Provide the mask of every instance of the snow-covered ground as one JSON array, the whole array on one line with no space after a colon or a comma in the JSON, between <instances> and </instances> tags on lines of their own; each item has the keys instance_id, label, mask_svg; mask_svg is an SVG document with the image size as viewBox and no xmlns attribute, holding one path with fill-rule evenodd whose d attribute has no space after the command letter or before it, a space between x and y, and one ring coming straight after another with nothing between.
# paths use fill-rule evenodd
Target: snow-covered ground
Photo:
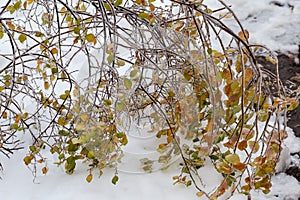
<instances>
[{"instance_id":1,"label":"snow-covered ground","mask_svg":"<svg viewBox=\"0 0 300 200\"><path fill-rule=\"evenodd\" d=\"M34 181L32 174L21 161L28 150L23 150L14 155L11 159L4 159L3 166L5 170L0 181L0 200L15 200L19 199L26 200L71 200L87 199L146 200L163 200L167 199L178 200L187 200L200 199L195 195L195 191L193 187L186 188L176 185L172 185L173 182L172 177L178 173L178 163L173 164L167 171L159 171L149 174L140 174L119 172L120 179L117 185L110 184L114 172L107 169L101 178L94 177L92 183L87 183L85 180L87 173L83 168L79 167L73 175L67 175L63 169L52 165L52 161L48 160L49 172L45 175L38 175ZM292 54L297 53L300 42L300 0L280 0L276 1L266 0L248 1L250 0L229 0L223 1L231 5L232 10L236 13L244 27L250 32L250 42L263 44L275 51ZM251 193L254 200L268 199L273 200L277 199L281 200L285 199L296 200L300 197L300 183L293 177L280 173L272 178L273 187L268 195L264 195L256 192ZM203 169L203 178L208 189L213 183L220 180L215 174L213 167L208 166ZM291 152L300 152L300 139L295 137L291 129L288 129L289 136L286 141L286 145ZM237 194L230 199L238 200L248 199L247 197ZM215 5L215 0L206 0L205 2L213 8Z\"/></svg>"}]
</instances>

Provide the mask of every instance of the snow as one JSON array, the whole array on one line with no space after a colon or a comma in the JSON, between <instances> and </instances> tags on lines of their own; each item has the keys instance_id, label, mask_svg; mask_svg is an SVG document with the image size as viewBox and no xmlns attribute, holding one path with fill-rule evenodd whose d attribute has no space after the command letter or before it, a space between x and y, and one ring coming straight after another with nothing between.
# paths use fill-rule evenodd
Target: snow
<instances>
[{"instance_id":1,"label":"snow","mask_svg":"<svg viewBox=\"0 0 300 200\"><path fill-rule=\"evenodd\" d=\"M85 178L88 173L82 166L77 169L73 175L68 175L64 172L63 167L57 167L52 164L54 160L47 160L49 171L46 175L38 174L34 180L30 170L21 162L27 150L18 151L11 159L3 159L1 154L1 161L4 160L3 164L4 172L0 176L2 179L0 182L0 200L14 200L18 199L27 200L48 200L52 199L59 200L74 199L72 200L87 199L104 199L127 200L153 199L160 200L169 199L176 200L189 199L187 200L202 199L195 196L196 190L192 187L187 188L179 185L173 185L172 177L178 173L179 166L177 161L166 170L149 173L128 173L120 171L119 174L120 179L116 186L110 183L115 171L110 170L105 170L104 174L99 178L94 173L94 180L90 183L85 182ZM232 5L231 9L235 12L243 25L250 33L250 42L263 44L275 51L286 53L295 54L298 50L298 46L300 43L300 0L280 0L276 1L266 0L253 1L243 0L227 0L226 3ZM273 186L270 193L266 195L256 192L252 192L252 199L256 200L263 199L288 199L295 200L300 198L300 184L296 179L283 173L280 173L272 178ZM296 138L292 130L288 128L288 134L289 136L285 142L286 148L284 152L279 171L283 171L290 162L289 152L300 152L300 138ZM214 170L212 166L207 163L207 167L201 169L207 191L213 189L213 183L220 181L220 178ZM248 197L237 194L230 199L242 200ZM213 8L220 4L215 4L215 0L207 0L206 2ZM237 28L234 23L232 29ZM230 19L227 24L231 24Z\"/></svg>"}]
</instances>

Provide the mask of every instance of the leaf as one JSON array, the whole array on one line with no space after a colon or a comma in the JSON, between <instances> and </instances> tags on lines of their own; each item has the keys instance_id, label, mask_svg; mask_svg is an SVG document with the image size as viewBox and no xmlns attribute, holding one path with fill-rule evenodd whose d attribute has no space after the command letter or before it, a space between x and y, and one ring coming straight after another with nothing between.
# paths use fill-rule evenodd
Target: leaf
<instances>
[{"instance_id":1,"label":"leaf","mask_svg":"<svg viewBox=\"0 0 300 200\"><path fill-rule=\"evenodd\" d=\"M103 102L104 105L107 106L111 106L112 104L112 100L108 99L104 99Z\"/></svg>"},{"instance_id":2,"label":"leaf","mask_svg":"<svg viewBox=\"0 0 300 200\"><path fill-rule=\"evenodd\" d=\"M67 131L63 130L59 130L58 134L62 136L67 136L71 134Z\"/></svg>"},{"instance_id":3,"label":"leaf","mask_svg":"<svg viewBox=\"0 0 300 200\"><path fill-rule=\"evenodd\" d=\"M238 34L241 39L245 41L247 41L249 38L249 34L248 30L244 29L244 30L239 32Z\"/></svg>"},{"instance_id":4,"label":"leaf","mask_svg":"<svg viewBox=\"0 0 300 200\"><path fill-rule=\"evenodd\" d=\"M1 40L4 36L4 32L1 28L0 30L0 38Z\"/></svg>"},{"instance_id":5,"label":"leaf","mask_svg":"<svg viewBox=\"0 0 300 200\"><path fill-rule=\"evenodd\" d=\"M21 8L22 2L23 1L20 1L16 2L13 6L13 7L15 10L19 10Z\"/></svg>"},{"instance_id":6,"label":"leaf","mask_svg":"<svg viewBox=\"0 0 300 200\"><path fill-rule=\"evenodd\" d=\"M120 67L125 65L125 61L121 60L117 60L117 65L120 66Z\"/></svg>"},{"instance_id":7,"label":"leaf","mask_svg":"<svg viewBox=\"0 0 300 200\"><path fill-rule=\"evenodd\" d=\"M132 85L132 83L130 79L126 78L124 78L124 84L127 90L128 88L128 90L131 89Z\"/></svg>"},{"instance_id":8,"label":"leaf","mask_svg":"<svg viewBox=\"0 0 300 200\"><path fill-rule=\"evenodd\" d=\"M108 3L104 3L104 6L107 11L110 11L111 9L110 5Z\"/></svg>"},{"instance_id":9,"label":"leaf","mask_svg":"<svg viewBox=\"0 0 300 200\"><path fill-rule=\"evenodd\" d=\"M238 155L236 154L230 154L226 156L225 155L225 160L229 162L230 163L236 164L240 163L240 159Z\"/></svg>"},{"instance_id":10,"label":"leaf","mask_svg":"<svg viewBox=\"0 0 300 200\"><path fill-rule=\"evenodd\" d=\"M21 43L25 43L23 42L26 41L27 37L25 34L20 34L18 38Z\"/></svg>"},{"instance_id":11,"label":"leaf","mask_svg":"<svg viewBox=\"0 0 300 200\"><path fill-rule=\"evenodd\" d=\"M68 124L68 123L65 118L66 117L59 117L57 122L59 122L57 123L61 126L64 126Z\"/></svg>"},{"instance_id":12,"label":"leaf","mask_svg":"<svg viewBox=\"0 0 300 200\"><path fill-rule=\"evenodd\" d=\"M10 29L15 30L15 26L11 21L7 21L7 24Z\"/></svg>"},{"instance_id":13,"label":"leaf","mask_svg":"<svg viewBox=\"0 0 300 200\"><path fill-rule=\"evenodd\" d=\"M109 54L107 58L108 63L112 63L114 60L114 55L113 54Z\"/></svg>"},{"instance_id":14,"label":"leaf","mask_svg":"<svg viewBox=\"0 0 300 200\"><path fill-rule=\"evenodd\" d=\"M244 171L246 167L247 166L243 163L236 163L238 164L233 164L233 167L238 170L240 171Z\"/></svg>"},{"instance_id":15,"label":"leaf","mask_svg":"<svg viewBox=\"0 0 300 200\"><path fill-rule=\"evenodd\" d=\"M122 4L122 0L116 0L114 4L115 7L117 7Z\"/></svg>"},{"instance_id":16,"label":"leaf","mask_svg":"<svg viewBox=\"0 0 300 200\"><path fill-rule=\"evenodd\" d=\"M296 109L299 105L299 101L295 99L296 100L292 102L289 106L287 110L287 111L291 111Z\"/></svg>"},{"instance_id":17,"label":"leaf","mask_svg":"<svg viewBox=\"0 0 300 200\"><path fill-rule=\"evenodd\" d=\"M57 54L58 52L57 48L52 48L51 51L52 54Z\"/></svg>"},{"instance_id":18,"label":"leaf","mask_svg":"<svg viewBox=\"0 0 300 200\"><path fill-rule=\"evenodd\" d=\"M49 171L48 170L47 167L43 167L42 169L42 173L45 174Z\"/></svg>"},{"instance_id":19,"label":"leaf","mask_svg":"<svg viewBox=\"0 0 300 200\"><path fill-rule=\"evenodd\" d=\"M95 44L96 43L96 39L94 35L95 34L89 33L91 34L87 34L85 37L85 38L87 41Z\"/></svg>"},{"instance_id":20,"label":"leaf","mask_svg":"<svg viewBox=\"0 0 300 200\"><path fill-rule=\"evenodd\" d=\"M201 192L197 192L196 194L198 197L202 197L204 194L204 192L200 191Z\"/></svg>"},{"instance_id":21,"label":"leaf","mask_svg":"<svg viewBox=\"0 0 300 200\"><path fill-rule=\"evenodd\" d=\"M254 153L258 152L260 146L259 145L256 141L248 141L248 144L250 148L253 152Z\"/></svg>"},{"instance_id":22,"label":"leaf","mask_svg":"<svg viewBox=\"0 0 300 200\"><path fill-rule=\"evenodd\" d=\"M150 19L150 17L148 13L143 12L138 15L138 16L143 19Z\"/></svg>"},{"instance_id":23,"label":"leaf","mask_svg":"<svg viewBox=\"0 0 300 200\"><path fill-rule=\"evenodd\" d=\"M115 186L117 182L118 182L119 178L116 174L112 179L112 182Z\"/></svg>"},{"instance_id":24,"label":"leaf","mask_svg":"<svg viewBox=\"0 0 300 200\"><path fill-rule=\"evenodd\" d=\"M212 50L213 49L209 48L207 49L207 53L211 55L212 54Z\"/></svg>"},{"instance_id":25,"label":"leaf","mask_svg":"<svg viewBox=\"0 0 300 200\"><path fill-rule=\"evenodd\" d=\"M78 27L75 27L73 31L74 31L75 34L80 34L80 27L76 26Z\"/></svg>"},{"instance_id":26,"label":"leaf","mask_svg":"<svg viewBox=\"0 0 300 200\"><path fill-rule=\"evenodd\" d=\"M93 177L94 176L90 173L86 178L86 181L89 183L92 181Z\"/></svg>"}]
</instances>

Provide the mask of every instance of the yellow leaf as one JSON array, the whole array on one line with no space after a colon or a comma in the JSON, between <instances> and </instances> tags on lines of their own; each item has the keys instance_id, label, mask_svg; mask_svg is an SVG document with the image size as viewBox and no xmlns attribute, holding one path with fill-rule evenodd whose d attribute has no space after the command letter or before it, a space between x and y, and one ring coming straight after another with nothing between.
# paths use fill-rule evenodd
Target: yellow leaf
<instances>
[{"instance_id":1,"label":"yellow leaf","mask_svg":"<svg viewBox=\"0 0 300 200\"><path fill-rule=\"evenodd\" d=\"M236 164L240 163L240 159L238 155L236 154L230 154L226 156L225 155L225 160L229 162L230 163Z\"/></svg>"},{"instance_id":2,"label":"yellow leaf","mask_svg":"<svg viewBox=\"0 0 300 200\"><path fill-rule=\"evenodd\" d=\"M11 21L7 21L7 24L10 29L15 30L15 26Z\"/></svg>"},{"instance_id":3,"label":"yellow leaf","mask_svg":"<svg viewBox=\"0 0 300 200\"><path fill-rule=\"evenodd\" d=\"M203 196L204 194L204 192L198 192L195 194L199 197Z\"/></svg>"},{"instance_id":4,"label":"yellow leaf","mask_svg":"<svg viewBox=\"0 0 300 200\"><path fill-rule=\"evenodd\" d=\"M116 0L114 4L115 7L117 7L122 4L122 0Z\"/></svg>"},{"instance_id":5,"label":"yellow leaf","mask_svg":"<svg viewBox=\"0 0 300 200\"><path fill-rule=\"evenodd\" d=\"M59 117L57 122L58 122L59 125L64 126L68 124L68 123L64 117Z\"/></svg>"},{"instance_id":6,"label":"yellow leaf","mask_svg":"<svg viewBox=\"0 0 300 200\"><path fill-rule=\"evenodd\" d=\"M2 114L3 119L7 119L7 112L5 110Z\"/></svg>"},{"instance_id":7,"label":"yellow leaf","mask_svg":"<svg viewBox=\"0 0 300 200\"><path fill-rule=\"evenodd\" d=\"M239 32L238 35L242 40L247 41L249 38L249 34L248 30L244 29L244 30Z\"/></svg>"},{"instance_id":8,"label":"yellow leaf","mask_svg":"<svg viewBox=\"0 0 300 200\"><path fill-rule=\"evenodd\" d=\"M147 13L143 12L138 15L138 16L143 19L150 19L150 15Z\"/></svg>"},{"instance_id":9,"label":"yellow leaf","mask_svg":"<svg viewBox=\"0 0 300 200\"><path fill-rule=\"evenodd\" d=\"M86 180L89 184L92 180L93 176L91 173L86 177Z\"/></svg>"},{"instance_id":10,"label":"yellow leaf","mask_svg":"<svg viewBox=\"0 0 300 200\"><path fill-rule=\"evenodd\" d=\"M85 4L82 4L80 9L83 11L86 11L87 8L86 8Z\"/></svg>"},{"instance_id":11,"label":"yellow leaf","mask_svg":"<svg viewBox=\"0 0 300 200\"><path fill-rule=\"evenodd\" d=\"M58 52L57 48L52 48L51 51L52 54L57 54Z\"/></svg>"},{"instance_id":12,"label":"yellow leaf","mask_svg":"<svg viewBox=\"0 0 300 200\"><path fill-rule=\"evenodd\" d=\"M45 81L44 83L44 87L47 91L50 87L50 83L47 81Z\"/></svg>"},{"instance_id":13,"label":"yellow leaf","mask_svg":"<svg viewBox=\"0 0 300 200\"><path fill-rule=\"evenodd\" d=\"M94 35L95 34L89 33L91 34L87 34L85 37L85 39L89 42L91 42L96 43L96 39Z\"/></svg>"}]
</instances>

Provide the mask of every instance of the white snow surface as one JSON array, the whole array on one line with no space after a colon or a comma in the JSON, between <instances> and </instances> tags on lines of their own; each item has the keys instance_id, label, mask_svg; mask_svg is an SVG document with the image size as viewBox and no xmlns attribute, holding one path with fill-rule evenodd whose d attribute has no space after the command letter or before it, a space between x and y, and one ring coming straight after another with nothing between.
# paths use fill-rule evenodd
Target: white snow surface
<instances>
[{"instance_id":1,"label":"white snow surface","mask_svg":"<svg viewBox=\"0 0 300 200\"><path fill-rule=\"evenodd\" d=\"M47 160L49 171L46 175L38 174L34 181L30 170L24 165L22 160L28 150L23 150L16 153L11 159L7 159L0 155L1 160L5 171L0 175L0 200L15 200L19 199L26 200L79 200L83 199L146 200L165 200L169 199L176 200L185 200L202 199L195 196L196 190L192 187L188 188L173 184L172 176L178 175L178 163L173 164L167 171L158 171L148 174L139 174L119 172L120 181L115 185L111 184L111 179L115 172L107 169L99 179L95 173L92 183L86 183L85 178L88 173L80 163L77 163L79 166L73 175L68 175L64 172L63 167L57 167L53 165L54 160ZM227 0L226 3L232 5L232 9L236 14L245 28L250 32L250 42L264 44L272 50L279 52L293 54L297 53L300 42L300 0L279 0L275 1L267 0L258 0L254 1L244 0ZM283 173L280 173L272 178L273 187L268 195L256 192L252 192L252 199L257 200L269 199L272 200L297 200L300 196L300 184L296 179ZM289 138L284 142L287 147L281 167L286 168L290 161L289 152L300 152L300 139L295 137L291 129L288 128ZM212 166L208 163L207 167L203 168L201 174L208 190L213 184L221 179L216 174ZM237 194L229 199L238 200L248 199L242 195ZM208 0L206 1L213 9L215 5L215 0Z\"/></svg>"}]
</instances>

